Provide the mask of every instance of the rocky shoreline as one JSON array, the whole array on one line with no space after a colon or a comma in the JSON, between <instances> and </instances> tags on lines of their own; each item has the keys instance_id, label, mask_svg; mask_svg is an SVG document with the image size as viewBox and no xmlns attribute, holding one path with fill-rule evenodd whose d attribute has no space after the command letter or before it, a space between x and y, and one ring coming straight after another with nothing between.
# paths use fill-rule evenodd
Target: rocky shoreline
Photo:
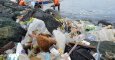
<instances>
[{"instance_id":1,"label":"rocky shoreline","mask_svg":"<svg viewBox=\"0 0 115 60\"><path fill-rule=\"evenodd\" d=\"M15 42L21 42L22 38L26 35L27 30L22 27L21 24L16 22L17 17L18 19L17 15L18 16L24 15L24 19L23 17L22 21L30 19L31 14L34 12L33 17L36 18L43 20L46 25L47 28L50 33L52 34L52 32L55 28L56 29L61 26L63 21L62 21L59 19L63 19L65 21L67 20L63 18L58 14L59 13L55 11L50 9L45 11L39 10L34 11L34 9L31 9L31 8L27 6L26 8L26 6L24 7L18 5L18 4L5 0L1 0L0 3L0 50L1 52L3 48L1 47L3 47L8 43L12 41ZM100 53L104 55L104 59L115 59L115 43L113 41L115 40L112 40L108 41L102 41L100 45ZM98 25L100 23L104 25L105 26L111 25L113 26L113 24L102 20L100 22L99 20L97 24L93 24L96 25ZM88 40L91 44L92 45L96 47L98 43L97 42L99 41L92 41ZM111 56L112 54L112 57L111 57L106 54L109 54L109 52ZM22 11L24 11L29 11L26 13ZM50 14L53 13L53 16ZM56 20L60 20L61 21L58 21ZM114 29L114 27L111 28L113 29ZM91 23L90 20L89 22ZM91 29L93 29L92 27ZM112 27L109 27L110 28Z\"/></svg>"}]
</instances>

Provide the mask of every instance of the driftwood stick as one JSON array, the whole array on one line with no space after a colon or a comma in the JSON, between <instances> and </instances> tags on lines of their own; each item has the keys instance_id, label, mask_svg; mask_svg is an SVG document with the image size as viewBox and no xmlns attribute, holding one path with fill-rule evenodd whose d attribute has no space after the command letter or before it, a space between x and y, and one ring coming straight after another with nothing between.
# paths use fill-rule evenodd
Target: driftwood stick
<instances>
[{"instance_id":1,"label":"driftwood stick","mask_svg":"<svg viewBox=\"0 0 115 60\"><path fill-rule=\"evenodd\" d=\"M9 49L11 49L15 46L14 42L10 41L12 42L10 42L2 47L1 49L0 47L0 54L5 53L3 52Z\"/></svg>"}]
</instances>

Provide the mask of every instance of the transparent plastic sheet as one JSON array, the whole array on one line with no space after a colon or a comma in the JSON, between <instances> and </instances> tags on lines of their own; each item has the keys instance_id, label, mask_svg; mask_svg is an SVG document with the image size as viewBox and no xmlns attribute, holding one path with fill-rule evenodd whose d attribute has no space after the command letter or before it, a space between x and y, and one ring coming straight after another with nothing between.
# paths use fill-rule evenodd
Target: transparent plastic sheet
<instances>
[{"instance_id":1,"label":"transparent plastic sheet","mask_svg":"<svg viewBox=\"0 0 115 60\"><path fill-rule=\"evenodd\" d=\"M101 30L95 31L90 32L90 34L95 36L95 37L100 39L96 39L96 41L113 41L114 37L115 39L114 34L115 30L113 29L106 29L102 28Z\"/></svg>"},{"instance_id":2,"label":"transparent plastic sheet","mask_svg":"<svg viewBox=\"0 0 115 60\"><path fill-rule=\"evenodd\" d=\"M73 37L71 38L69 35L69 33L65 33L66 39L66 43L73 42L79 42L83 40L84 38L85 40L85 34L81 34Z\"/></svg>"},{"instance_id":3,"label":"transparent plastic sheet","mask_svg":"<svg viewBox=\"0 0 115 60\"><path fill-rule=\"evenodd\" d=\"M107 30L107 35L109 40L112 41L114 41L115 39L114 32L115 34L115 29L107 29L106 32Z\"/></svg>"},{"instance_id":4,"label":"transparent plastic sheet","mask_svg":"<svg viewBox=\"0 0 115 60\"><path fill-rule=\"evenodd\" d=\"M57 44L56 44L59 50L61 50L62 55L63 54L65 49L66 38L64 34L60 31L59 30L55 30L54 29L53 34L56 40Z\"/></svg>"},{"instance_id":5,"label":"transparent plastic sheet","mask_svg":"<svg viewBox=\"0 0 115 60\"><path fill-rule=\"evenodd\" d=\"M65 33L66 39L66 43L77 41L75 39L71 38L70 39L69 33Z\"/></svg>"}]
</instances>

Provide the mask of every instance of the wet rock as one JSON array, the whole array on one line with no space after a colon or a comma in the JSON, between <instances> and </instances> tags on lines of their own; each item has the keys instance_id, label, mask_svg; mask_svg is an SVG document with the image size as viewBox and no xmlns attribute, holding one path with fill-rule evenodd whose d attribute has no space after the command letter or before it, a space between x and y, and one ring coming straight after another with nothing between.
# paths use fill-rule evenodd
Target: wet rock
<instances>
[{"instance_id":1,"label":"wet rock","mask_svg":"<svg viewBox=\"0 0 115 60\"><path fill-rule=\"evenodd\" d=\"M105 20L102 20L98 21L98 24L107 25L105 26L112 25L112 23L110 23Z\"/></svg>"},{"instance_id":2,"label":"wet rock","mask_svg":"<svg viewBox=\"0 0 115 60\"><path fill-rule=\"evenodd\" d=\"M36 9L28 13L25 17L28 17L23 19L24 21L26 19L27 21L29 17L32 16L35 18L36 18L40 19L44 21L47 28L50 33L53 33L51 32L55 29L57 29L57 27L61 26L61 23L57 21L56 20L52 15L48 14L43 11L39 9Z\"/></svg>"},{"instance_id":3,"label":"wet rock","mask_svg":"<svg viewBox=\"0 0 115 60\"><path fill-rule=\"evenodd\" d=\"M3 0L1 0L0 3L0 16L2 17L6 17L11 18L15 21L16 20L16 16L21 15L20 12L21 11L27 9L25 8L30 8L25 6L23 7L24 6L20 6L16 3L14 3L8 0L9 1Z\"/></svg>"},{"instance_id":4,"label":"wet rock","mask_svg":"<svg viewBox=\"0 0 115 60\"><path fill-rule=\"evenodd\" d=\"M53 16L49 14L45 14L44 16L44 20L43 18L44 22L46 22L46 26L51 33L52 31L62 25L61 24L61 23L57 21L56 20Z\"/></svg>"},{"instance_id":5,"label":"wet rock","mask_svg":"<svg viewBox=\"0 0 115 60\"><path fill-rule=\"evenodd\" d=\"M42 20L44 21L49 32L52 33L53 30L59 28L57 27L61 26L61 23L57 21L53 18L54 17L48 14L45 14L44 18Z\"/></svg>"},{"instance_id":6,"label":"wet rock","mask_svg":"<svg viewBox=\"0 0 115 60\"><path fill-rule=\"evenodd\" d=\"M20 27L20 25L11 19L9 18L4 17L0 17L0 47L1 47L10 41L18 42L21 41L22 36L25 36L26 31Z\"/></svg>"},{"instance_id":7,"label":"wet rock","mask_svg":"<svg viewBox=\"0 0 115 60\"><path fill-rule=\"evenodd\" d=\"M59 19L61 18L61 14L60 16L59 12L56 11L51 9L47 9L46 11L45 9L45 13L52 15L56 18Z\"/></svg>"},{"instance_id":8,"label":"wet rock","mask_svg":"<svg viewBox=\"0 0 115 60\"><path fill-rule=\"evenodd\" d=\"M100 45L100 51L102 54L106 54L104 53L110 51L115 54L115 43L110 41L102 41ZM91 45L96 46L97 46L98 43L94 41L93 42L92 40Z\"/></svg>"},{"instance_id":9,"label":"wet rock","mask_svg":"<svg viewBox=\"0 0 115 60\"><path fill-rule=\"evenodd\" d=\"M105 58L107 59L105 60L115 60L115 54L111 52L106 52Z\"/></svg>"}]
</instances>

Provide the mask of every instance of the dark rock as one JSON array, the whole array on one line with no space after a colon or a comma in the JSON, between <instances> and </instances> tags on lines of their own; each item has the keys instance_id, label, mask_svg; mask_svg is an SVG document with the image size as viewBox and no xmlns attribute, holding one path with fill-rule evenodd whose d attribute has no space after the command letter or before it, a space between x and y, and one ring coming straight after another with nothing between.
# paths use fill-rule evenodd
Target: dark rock
<instances>
[{"instance_id":1,"label":"dark rock","mask_svg":"<svg viewBox=\"0 0 115 60\"><path fill-rule=\"evenodd\" d=\"M44 21L49 32L52 33L54 29L57 29L60 25L61 27L61 23L57 21L53 18L54 17L48 14L45 14L42 20Z\"/></svg>"},{"instance_id":2,"label":"dark rock","mask_svg":"<svg viewBox=\"0 0 115 60\"><path fill-rule=\"evenodd\" d=\"M11 49L14 47L15 47L15 43L11 41L12 42L7 43L7 44L0 48L0 54L3 54L6 50Z\"/></svg>"},{"instance_id":3,"label":"dark rock","mask_svg":"<svg viewBox=\"0 0 115 60\"><path fill-rule=\"evenodd\" d=\"M19 42L21 41L23 35L24 37L26 33L27 32L23 29L22 29L20 25L11 19L9 18L4 17L0 17L0 47L1 47L10 41Z\"/></svg>"},{"instance_id":4,"label":"dark rock","mask_svg":"<svg viewBox=\"0 0 115 60\"><path fill-rule=\"evenodd\" d=\"M100 51L102 54L106 54L104 53L110 51L115 54L115 43L110 41L104 41L102 42L101 42L100 47ZM92 41L91 40L91 45L96 46L97 46L98 42Z\"/></svg>"},{"instance_id":5,"label":"dark rock","mask_svg":"<svg viewBox=\"0 0 115 60\"><path fill-rule=\"evenodd\" d=\"M48 14L43 11L39 9L36 9L32 11L27 14L28 16L24 16L29 18L29 16L33 16L35 18L36 18L40 19L44 21L47 28L50 33L53 33L51 32L55 29L57 29L57 27L61 26L61 23L57 21L56 20L52 15ZM26 17L26 19L27 19L27 18Z\"/></svg>"},{"instance_id":6,"label":"dark rock","mask_svg":"<svg viewBox=\"0 0 115 60\"><path fill-rule=\"evenodd\" d=\"M96 60L94 58L90 53L92 49L91 48L79 45L77 46L76 47L72 52L70 55L71 59L72 60ZM66 45L65 50L65 52L68 52L73 48L74 44L68 44L70 45Z\"/></svg>"},{"instance_id":7,"label":"dark rock","mask_svg":"<svg viewBox=\"0 0 115 60\"><path fill-rule=\"evenodd\" d=\"M22 21L27 21L28 20L33 16L34 10L27 10L29 11L25 11L27 12L23 14L24 17L20 20Z\"/></svg>"},{"instance_id":8,"label":"dark rock","mask_svg":"<svg viewBox=\"0 0 115 60\"><path fill-rule=\"evenodd\" d=\"M0 0L0 16L2 17L6 17L11 18L15 21L17 16L22 14L20 14L20 11L30 8L31 7L23 6L25 7L21 6L20 6L16 3L14 3L8 0L9 1L5 0ZM18 12L18 13L17 14L17 12Z\"/></svg>"},{"instance_id":9,"label":"dark rock","mask_svg":"<svg viewBox=\"0 0 115 60\"><path fill-rule=\"evenodd\" d=\"M54 15L52 16L58 19L62 18L61 17L61 16L58 11L56 11L52 9L49 9L45 10L45 13L52 15Z\"/></svg>"},{"instance_id":10,"label":"dark rock","mask_svg":"<svg viewBox=\"0 0 115 60\"><path fill-rule=\"evenodd\" d=\"M110 23L105 20L102 20L98 21L98 24L107 25L105 26L112 25L112 23Z\"/></svg>"}]
</instances>

